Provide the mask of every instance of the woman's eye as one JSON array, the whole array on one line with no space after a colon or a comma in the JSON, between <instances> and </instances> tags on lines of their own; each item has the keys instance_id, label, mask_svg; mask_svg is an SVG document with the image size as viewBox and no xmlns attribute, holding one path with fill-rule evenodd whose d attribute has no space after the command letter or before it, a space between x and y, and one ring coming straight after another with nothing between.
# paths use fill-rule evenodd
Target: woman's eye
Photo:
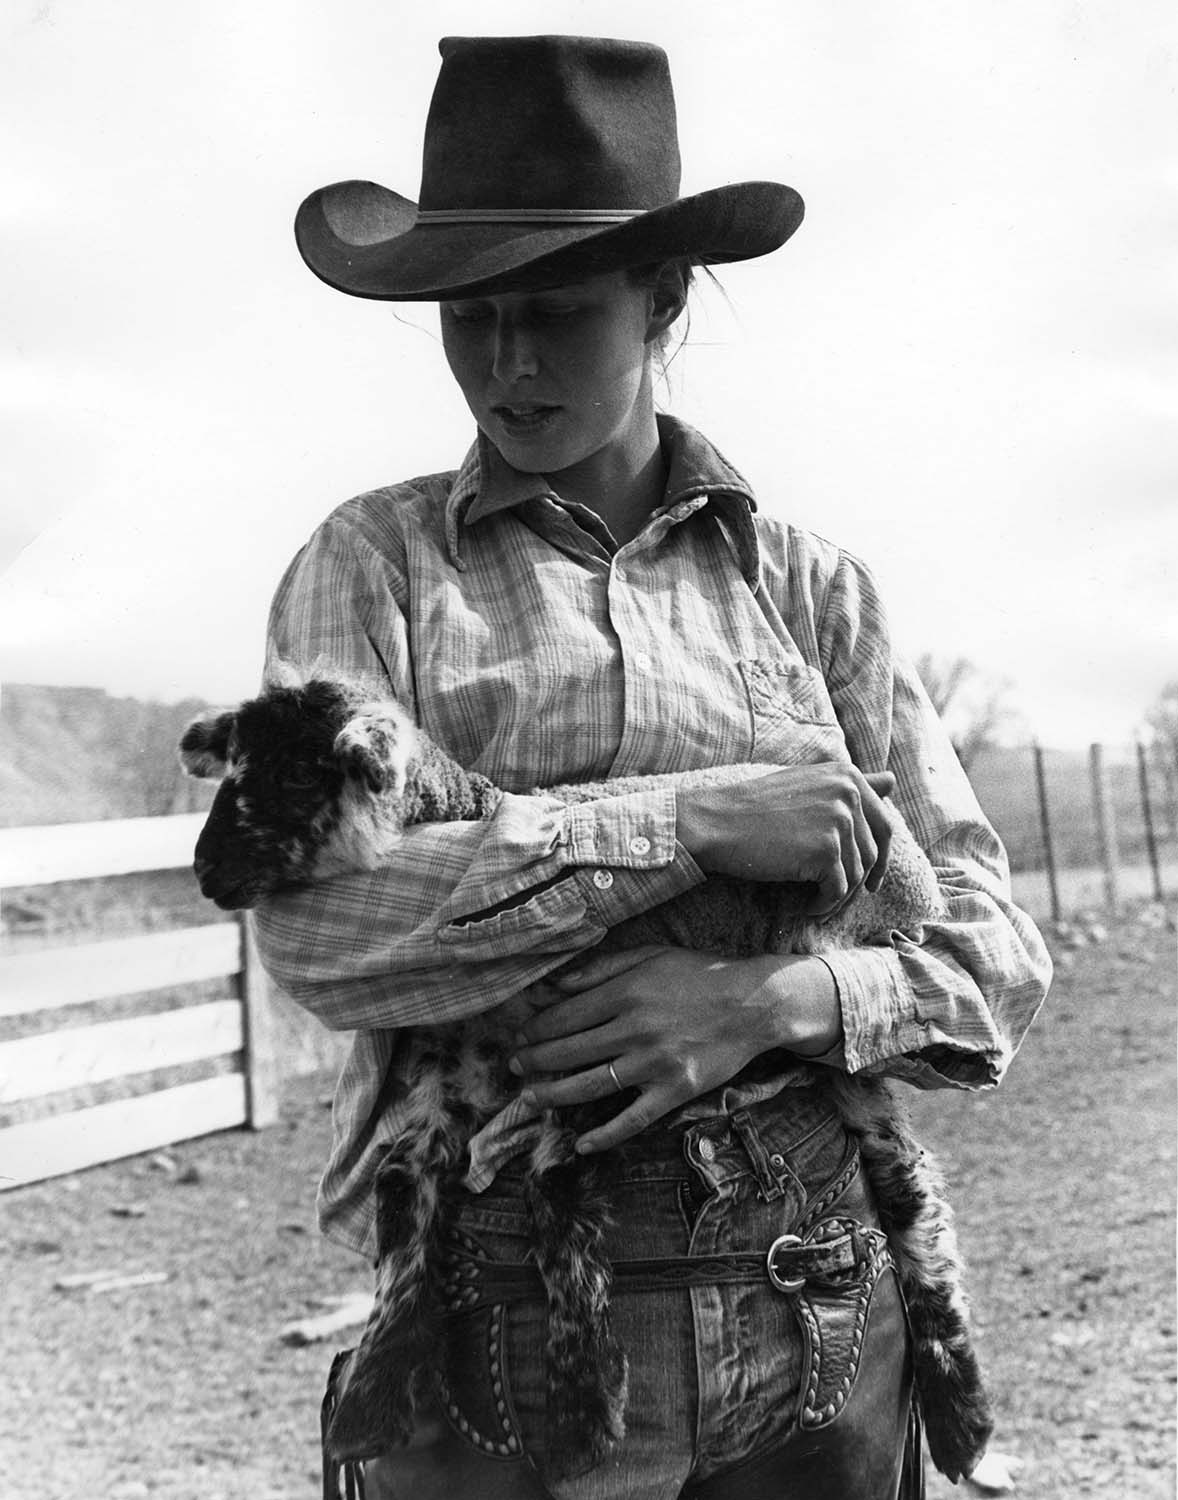
<instances>
[{"instance_id":1,"label":"woman's eye","mask_svg":"<svg viewBox=\"0 0 1178 1500\"><path fill-rule=\"evenodd\" d=\"M446 305L446 315L453 322L461 324L471 324L484 320L489 314L489 309L482 305L476 304L456 304L452 303Z\"/></svg>"}]
</instances>

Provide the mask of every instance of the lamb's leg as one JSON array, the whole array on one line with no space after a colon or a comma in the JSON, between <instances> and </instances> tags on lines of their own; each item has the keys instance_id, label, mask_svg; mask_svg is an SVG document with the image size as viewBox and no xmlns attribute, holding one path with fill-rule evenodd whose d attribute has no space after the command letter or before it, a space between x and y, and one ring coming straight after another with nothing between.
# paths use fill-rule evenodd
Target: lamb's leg
<instances>
[{"instance_id":1,"label":"lamb's leg","mask_svg":"<svg viewBox=\"0 0 1178 1500\"><path fill-rule=\"evenodd\" d=\"M491 818L501 799L502 792L481 774L467 771L425 736L420 736L416 754L410 765L403 794L403 819L406 824L453 821L471 821Z\"/></svg>"},{"instance_id":2,"label":"lamb's leg","mask_svg":"<svg viewBox=\"0 0 1178 1500\"><path fill-rule=\"evenodd\" d=\"M831 1071L827 1083L848 1129L857 1137L861 1158L897 1268L907 1305L912 1334L914 1372L931 1455L938 1469L954 1482L971 1472L984 1452L994 1424L970 1333L969 1314L963 1287L964 1274L942 1176L933 1158L918 1144L909 1127L902 1107L885 1081L850 1077Z\"/></svg>"},{"instance_id":3,"label":"lamb's leg","mask_svg":"<svg viewBox=\"0 0 1178 1500\"><path fill-rule=\"evenodd\" d=\"M443 1187L454 1166L460 1136L448 1107L444 1073L440 1067L419 1066L416 1082L404 1100L404 1131L390 1146L378 1174L377 1195L380 1218L379 1254L373 1311L341 1388L328 1433L329 1448L336 1459L367 1458L411 1437L420 1385L436 1345L437 1332L429 1286L430 1267L438 1261L444 1232Z\"/></svg>"},{"instance_id":4,"label":"lamb's leg","mask_svg":"<svg viewBox=\"0 0 1178 1500\"><path fill-rule=\"evenodd\" d=\"M546 1289L548 1306L546 1446L548 1454L546 1477L551 1481L581 1473L598 1465L623 1434L628 1381L625 1355L611 1331L609 1315L610 1268L602 1250L610 1203L598 1165L572 1155L577 1131L553 1122L534 1149L529 1166L527 1185L537 1264Z\"/></svg>"}]
</instances>

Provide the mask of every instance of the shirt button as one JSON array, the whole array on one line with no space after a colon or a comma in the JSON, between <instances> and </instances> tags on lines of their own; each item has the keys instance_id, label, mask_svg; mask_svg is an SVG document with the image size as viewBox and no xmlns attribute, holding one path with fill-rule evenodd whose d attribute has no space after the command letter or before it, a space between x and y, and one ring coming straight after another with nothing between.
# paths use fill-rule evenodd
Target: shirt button
<instances>
[{"instance_id":1,"label":"shirt button","mask_svg":"<svg viewBox=\"0 0 1178 1500\"><path fill-rule=\"evenodd\" d=\"M707 1136L699 1138L698 1149L700 1159L706 1163L710 1164L714 1161L716 1154L716 1148L713 1142Z\"/></svg>"},{"instance_id":2,"label":"shirt button","mask_svg":"<svg viewBox=\"0 0 1178 1500\"><path fill-rule=\"evenodd\" d=\"M599 869L594 872L592 879L596 888L603 891L611 888L614 882L613 874L609 870Z\"/></svg>"},{"instance_id":3,"label":"shirt button","mask_svg":"<svg viewBox=\"0 0 1178 1500\"><path fill-rule=\"evenodd\" d=\"M651 842L647 837L639 835L631 839L628 846L631 853L636 856L644 856L650 853L651 847Z\"/></svg>"},{"instance_id":4,"label":"shirt button","mask_svg":"<svg viewBox=\"0 0 1178 1500\"><path fill-rule=\"evenodd\" d=\"M636 669L643 672L647 672L651 670L653 664L651 656L645 652L636 652L633 658L633 663Z\"/></svg>"}]
</instances>

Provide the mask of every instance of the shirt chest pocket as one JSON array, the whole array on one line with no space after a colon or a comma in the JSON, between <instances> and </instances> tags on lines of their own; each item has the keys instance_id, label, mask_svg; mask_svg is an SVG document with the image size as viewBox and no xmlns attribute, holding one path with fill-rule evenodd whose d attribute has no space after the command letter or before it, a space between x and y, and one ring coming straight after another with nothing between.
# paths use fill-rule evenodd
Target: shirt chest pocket
<instances>
[{"instance_id":1,"label":"shirt chest pocket","mask_svg":"<svg viewBox=\"0 0 1178 1500\"><path fill-rule=\"evenodd\" d=\"M745 692L752 729L751 760L780 766L849 760L849 754L824 681L819 672L801 662L759 657L740 659L737 664Z\"/></svg>"}]
</instances>

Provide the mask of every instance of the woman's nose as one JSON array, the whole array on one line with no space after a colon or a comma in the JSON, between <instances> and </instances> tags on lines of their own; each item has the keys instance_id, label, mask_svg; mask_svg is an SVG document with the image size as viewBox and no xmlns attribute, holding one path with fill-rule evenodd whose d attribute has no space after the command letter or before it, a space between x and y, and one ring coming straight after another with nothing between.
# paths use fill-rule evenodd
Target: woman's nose
<instances>
[{"instance_id":1,"label":"woman's nose","mask_svg":"<svg viewBox=\"0 0 1178 1500\"><path fill-rule=\"evenodd\" d=\"M509 385L522 378L534 376L538 370L538 361L533 341L527 331L516 322L500 319L496 325L493 364L493 375L501 384Z\"/></svg>"}]
</instances>

